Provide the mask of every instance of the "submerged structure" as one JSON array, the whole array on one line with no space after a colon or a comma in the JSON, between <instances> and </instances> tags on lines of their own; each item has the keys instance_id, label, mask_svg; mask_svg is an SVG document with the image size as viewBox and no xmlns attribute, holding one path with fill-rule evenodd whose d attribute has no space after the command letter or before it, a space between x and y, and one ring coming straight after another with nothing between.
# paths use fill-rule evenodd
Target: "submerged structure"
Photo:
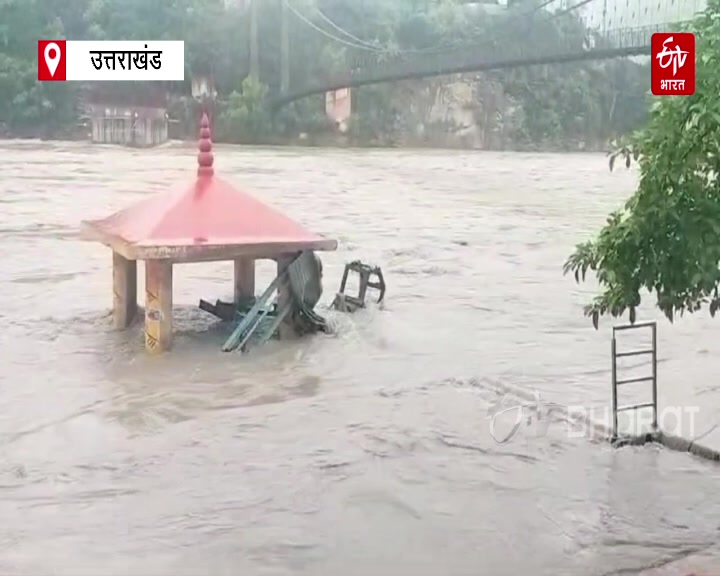
<instances>
[{"instance_id":1,"label":"submerged structure","mask_svg":"<svg viewBox=\"0 0 720 576\"><path fill-rule=\"evenodd\" d=\"M112 249L113 265L113 324L119 330L130 325L137 313L137 261L145 261L145 347L152 354L171 349L173 333L173 268L175 264L226 260L234 262L234 308L247 312L225 348L230 349L245 340L248 332L269 311L265 304L272 293L277 292L277 304L272 308L273 330L283 337L296 333L297 323L290 311L290 300L297 300L298 282L302 281L303 272L319 262L310 251L336 250L338 241L312 233L285 215L235 188L215 175L209 120L204 114L201 122L197 174L194 183L185 189L155 195L103 219L82 222L85 238L101 242ZM278 276L259 299L255 299L255 262L258 258L277 261ZM317 293L307 298L310 310L303 311L312 323L311 309L320 297Z\"/></svg>"},{"instance_id":2,"label":"submerged structure","mask_svg":"<svg viewBox=\"0 0 720 576\"><path fill-rule=\"evenodd\" d=\"M112 144L134 147L145 148L159 145L167 142L169 121L167 109L168 105L167 94L158 88L147 88L138 92L134 85L131 92L121 84L119 87L111 88L95 85L84 86L81 90L81 106L83 118L87 121L90 127L90 138L93 143Z\"/></svg>"},{"instance_id":3,"label":"submerged structure","mask_svg":"<svg viewBox=\"0 0 720 576\"><path fill-rule=\"evenodd\" d=\"M168 116L165 108L112 107L90 106L91 139L92 143L113 144L135 147L151 147L165 143L168 139Z\"/></svg>"}]
</instances>

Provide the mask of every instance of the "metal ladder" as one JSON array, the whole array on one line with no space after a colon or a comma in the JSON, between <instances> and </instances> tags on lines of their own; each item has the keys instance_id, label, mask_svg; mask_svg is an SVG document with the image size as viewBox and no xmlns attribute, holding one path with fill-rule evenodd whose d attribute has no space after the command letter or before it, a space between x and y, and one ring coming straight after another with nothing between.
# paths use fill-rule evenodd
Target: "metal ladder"
<instances>
[{"instance_id":1,"label":"metal ladder","mask_svg":"<svg viewBox=\"0 0 720 576\"><path fill-rule=\"evenodd\" d=\"M657 430L657 326L655 321L639 323L612 327L612 341L611 345L612 365L612 403L613 425L612 430L613 438L618 438L618 413L624 411L652 408L653 412L652 426L653 430ZM652 382L652 402L618 407L618 399L617 386L640 382ZM623 380L618 380L617 373L617 358L650 355L651 359L652 374L649 376L628 378ZM635 350L624 352L617 352L616 332L643 328L651 328L651 348Z\"/></svg>"}]
</instances>

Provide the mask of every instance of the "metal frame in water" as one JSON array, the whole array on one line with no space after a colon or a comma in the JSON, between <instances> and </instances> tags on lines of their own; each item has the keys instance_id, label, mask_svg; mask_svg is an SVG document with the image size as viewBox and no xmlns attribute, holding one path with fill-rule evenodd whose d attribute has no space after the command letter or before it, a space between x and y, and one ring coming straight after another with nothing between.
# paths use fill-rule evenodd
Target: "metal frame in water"
<instances>
[{"instance_id":1,"label":"metal frame in water","mask_svg":"<svg viewBox=\"0 0 720 576\"><path fill-rule=\"evenodd\" d=\"M653 431L657 431L658 425L657 394L657 325L655 321L616 326L612 328L611 354L612 362L612 412L613 420L612 429L613 439L618 438L618 412L651 408L653 412L652 425ZM652 382L652 402L618 407L618 386L640 382ZM648 376L636 377L618 380L617 359L624 357L640 356L651 355L652 374ZM618 332L645 328L651 328L651 348L641 349L624 352L617 352L617 345L616 336Z\"/></svg>"}]
</instances>

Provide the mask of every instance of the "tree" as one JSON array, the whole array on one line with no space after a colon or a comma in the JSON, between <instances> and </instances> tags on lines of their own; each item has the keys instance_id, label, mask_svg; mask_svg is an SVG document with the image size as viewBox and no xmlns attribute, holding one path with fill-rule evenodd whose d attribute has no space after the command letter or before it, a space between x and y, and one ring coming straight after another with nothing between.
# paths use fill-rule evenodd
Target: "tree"
<instances>
[{"instance_id":1,"label":"tree","mask_svg":"<svg viewBox=\"0 0 720 576\"><path fill-rule=\"evenodd\" d=\"M272 126L266 98L268 89L255 78L249 76L242 82L240 92L232 91L224 105L224 109L220 115L218 124L220 128L219 134L224 140L238 143L260 141L268 135Z\"/></svg>"},{"instance_id":2,"label":"tree","mask_svg":"<svg viewBox=\"0 0 720 576\"><path fill-rule=\"evenodd\" d=\"M653 104L648 126L618 148L610 159L611 170L616 158L623 158L628 168L633 158L639 163L640 178L638 188L622 209L612 213L595 240L579 244L565 264L564 273L573 272L577 282L584 280L587 270L595 272L602 291L584 310L597 328L599 317L606 314L618 317L628 309L631 323L635 321L635 309L640 304L642 289L655 293L657 306L671 322L677 313L694 312L707 304L713 317L720 306L719 287L720 278L720 99L720 0L709 0L706 10L687 27L696 36L696 93L690 97L662 97Z\"/></svg>"},{"instance_id":3,"label":"tree","mask_svg":"<svg viewBox=\"0 0 720 576\"><path fill-rule=\"evenodd\" d=\"M76 89L70 84L44 84L37 81L36 55L38 38L64 38L66 26L58 14L47 9L47 4L53 0L0 0L0 81L0 126L5 125L10 129L33 130L43 136L75 122L74 98ZM67 2L67 21L73 20L68 14L76 13L77 2Z\"/></svg>"}]
</instances>

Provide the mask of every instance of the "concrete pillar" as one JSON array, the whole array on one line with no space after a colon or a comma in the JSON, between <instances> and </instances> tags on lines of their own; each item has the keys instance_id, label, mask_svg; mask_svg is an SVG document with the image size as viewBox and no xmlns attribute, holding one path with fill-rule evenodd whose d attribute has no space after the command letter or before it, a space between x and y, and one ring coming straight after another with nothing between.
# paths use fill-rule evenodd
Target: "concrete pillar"
<instances>
[{"instance_id":1,"label":"concrete pillar","mask_svg":"<svg viewBox=\"0 0 720 576\"><path fill-rule=\"evenodd\" d=\"M236 305L254 297L255 293L255 261L253 258L243 257L234 260L234 302Z\"/></svg>"},{"instance_id":2,"label":"concrete pillar","mask_svg":"<svg viewBox=\"0 0 720 576\"><path fill-rule=\"evenodd\" d=\"M173 327L172 306L172 262L167 260L149 260L145 262L146 270L145 319L145 340L146 350L151 353L158 354L170 349L172 345L172 331Z\"/></svg>"},{"instance_id":3,"label":"concrete pillar","mask_svg":"<svg viewBox=\"0 0 720 576\"><path fill-rule=\"evenodd\" d=\"M118 253L113 251L113 324L115 329L121 330L126 328L131 324L135 317L137 312L137 262L133 260L128 260Z\"/></svg>"},{"instance_id":4,"label":"concrete pillar","mask_svg":"<svg viewBox=\"0 0 720 576\"><path fill-rule=\"evenodd\" d=\"M290 290L290 286L289 279L286 278L280 285L278 289L278 310L282 309L292 298ZM280 325L278 329L278 334L280 339L290 339L295 337L296 333L292 321L291 315L288 315ZM294 258L294 255L289 255L276 258L277 264L277 271L278 275L285 271Z\"/></svg>"}]
</instances>

